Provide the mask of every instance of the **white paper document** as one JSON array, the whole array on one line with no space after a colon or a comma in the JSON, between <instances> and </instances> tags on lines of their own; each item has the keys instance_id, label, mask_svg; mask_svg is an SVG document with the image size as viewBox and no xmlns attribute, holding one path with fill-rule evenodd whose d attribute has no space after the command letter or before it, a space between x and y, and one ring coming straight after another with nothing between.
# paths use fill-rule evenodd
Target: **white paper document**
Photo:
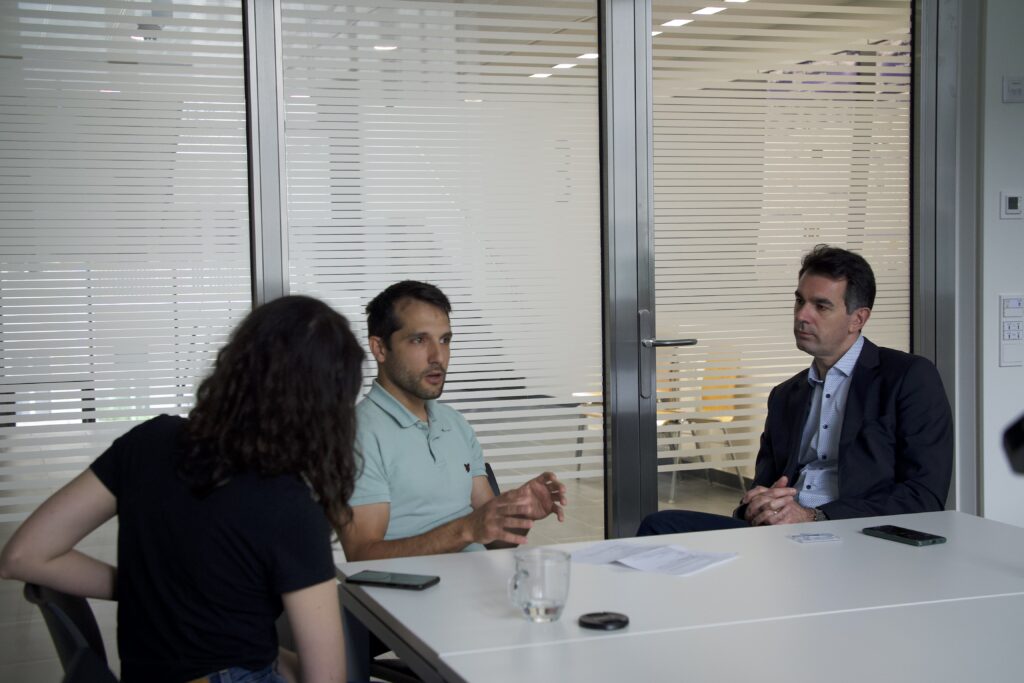
<instances>
[{"instance_id":1,"label":"white paper document","mask_svg":"<svg viewBox=\"0 0 1024 683\"><path fill-rule=\"evenodd\" d=\"M669 574L680 576L689 575L716 565L721 564L737 557L737 553L714 553L690 551L679 545L662 545L658 546L618 541L609 541L602 543L597 543L572 553L573 561L588 564L605 564L616 563L642 571Z\"/></svg>"},{"instance_id":2,"label":"white paper document","mask_svg":"<svg viewBox=\"0 0 1024 683\"><path fill-rule=\"evenodd\" d=\"M584 564L610 564L628 556L638 554L648 550L653 546L631 542L626 542L614 541L597 542L577 551L573 552L571 556L573 561Z\"/></svg>"}]
</instances>

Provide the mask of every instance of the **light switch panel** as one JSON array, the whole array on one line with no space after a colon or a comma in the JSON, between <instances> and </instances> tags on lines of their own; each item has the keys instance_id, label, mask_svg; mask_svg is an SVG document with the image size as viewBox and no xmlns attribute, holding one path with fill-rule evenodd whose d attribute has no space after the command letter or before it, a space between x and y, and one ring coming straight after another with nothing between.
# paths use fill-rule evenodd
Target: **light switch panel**
<instances>
[{"instance_id":1,"label":"light switch panel","mask_svg":"<svg viewBox=\"0 0 1024 683\"><path fill-rule=\"evenodd\" d=\"M1004 103L1019 103L1024 102L1024 77L1020 76L1003 76L1003 89L1002 98Z\"/></svg>"},{"instance_id":2,"label":"light switch panel","mask_svg":"<svg viewBox=\"0 0 1024 683\"><path fill-rule=\"evenodd\" d=\"M999 295L1000 315L1000 367L1015 367L1024 365L1024 294Z\"/></svg>"}]
</instances>

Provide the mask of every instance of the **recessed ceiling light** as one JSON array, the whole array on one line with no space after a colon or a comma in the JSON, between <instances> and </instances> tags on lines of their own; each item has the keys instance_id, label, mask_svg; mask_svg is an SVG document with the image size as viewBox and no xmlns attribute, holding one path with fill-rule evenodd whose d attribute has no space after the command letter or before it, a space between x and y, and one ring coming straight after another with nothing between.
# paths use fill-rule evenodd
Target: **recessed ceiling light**
<instances>
[{"instance_id":1,"label":"recessed ceiling light","mask_svg":"<svg viewBox=\"0 0 1024 683\"><path fill-rule=\"evenodd\" d=\"M653 36L651 37L660 35L664 32L660 31L652 31L651 34Z\"/></svg>"},{"instance_id":2,"label":"recessed ceiling light","mask_svg":"<svg viewBox=\"0 0 1024 683\"><path fill-rule=\"evenodd\" d=\"M373 47L374 50L381 51L390 51L398 49L397 46L389 45L378 45Z\"/></svg>"},{"instance_id":3,"label":"recessed ceiling light","mask_svg":"<svg viewBox=\"0 0 1024 683\"><path fill-rule=\"evenodd\" d=\"M727 8L721 7L706 7L695 11L691 14L698 15L713 15L723 11Z\"/></svg>"},{"instance_id":4,"label":"recessed ceiling light","mask_svg":"<svg viewBox=\"0 0 1024 683\"><path fill-rule=\"evenodd\" d=\"M565 63L561 64L556 64L551 68L560 69L569 69L573 68L577 65L573 63Z\"/></svg>"},{"instance_id":5,"label":"recessed ceiling light","mask_svg":"<svg viewBox=\"0 0 1024 683\"><path fill-rule=\"evenodd\" d=\"M692 22L695 20L687 19L673 19L662 24L662 26L671 27L679 27Z\"/></svg>"},{"instance_id":6,"label":"recessed ceiling light","mask_svg":"<svg viewBox=\"0 0 1024 683\"><path fill-rule=\"evenodd\" d=\"M528 77L533 78L546 78L550 77L551 74L547 73L535 73Z\"/></svg>"},{"instance_id":7,"label":"recessed ceiling light","mask_svg":"<svg viewBox=\"0 0 1024 683\"><path fill-rule=\"evenodd\" d=\"M307 95L304 95L294 94L289 96L292 98L299 99L307 99L311 96Z\"/></svg>"},{"instance_id":8,"label":"recessed ceiling light","mask_svg":"<svg viewBox=\"0 0 1024 683\"><path fill-rule=\"evenodd\" d=\"M578 56L578 59L596 59L599 57L598 53L585 53Z\"/></svg>"},{"instance_id":9,"label":"recessed ceiling light","mask_svg":"<svg viewBox=\"0 0 1024 683\"><path fill-rule=\"evenodd\" d=\"M113 94L117 94L121 92L118 90L103 89L99 90L100 93Z\"/></svg>"},{"instance_id":10,"label":"recessed ceiling light","mask_svg":"<svg viewBox=\"0 0 1024 683\"><path fill-rule=\"evenodd\" d=\"M130 36L130 39L137 41L144 41L147 39L146 38L142 36L141 36L134 35Z\"/></svg>"},{"instance_id":11,"label":"recessed ceiling light","mask_svg":"<svg viewBox=\"0 0 1024 683\"><path fill-rule=\"evenodd\" d=\"M481 103L485 100L481 99L464 99L464 102L469 103Z\"/></svg>"},{"instance_id":12,"label":"recessed ceiling light","mask_svg":"<svg viewBox=\"0 0 1024 683\"><path fill-rule=\"evenodd\" d=\"M725 0L725 2L740 3L745 3L749 0Z\"/></svg>"}]
</instances>

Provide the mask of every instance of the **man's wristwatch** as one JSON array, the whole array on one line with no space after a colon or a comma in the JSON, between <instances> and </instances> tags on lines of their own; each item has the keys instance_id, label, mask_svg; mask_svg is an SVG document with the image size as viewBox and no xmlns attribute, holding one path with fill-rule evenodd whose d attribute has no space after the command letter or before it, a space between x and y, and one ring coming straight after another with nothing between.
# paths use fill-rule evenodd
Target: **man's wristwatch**
<instances>
[{"instance_id":1,"label":"man's wristwatch","mask_svg":"<svg viewBox=\"0 0 1024 683\"><path fill-rule=\"evenodd\" d=\"M822 521L828 520L827 515L819 508L812 508L813 514L814 512L814 517L813 521L817 522Z\"/></svg>"}]
</instances>

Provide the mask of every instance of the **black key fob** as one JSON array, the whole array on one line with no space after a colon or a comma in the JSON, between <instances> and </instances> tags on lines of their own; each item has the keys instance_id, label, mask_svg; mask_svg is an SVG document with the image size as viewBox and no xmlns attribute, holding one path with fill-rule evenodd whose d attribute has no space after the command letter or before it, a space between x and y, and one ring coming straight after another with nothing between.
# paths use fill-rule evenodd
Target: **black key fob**
<instances>
[{"instance_id":1,"label":"black key fob","mask_svg":"<svg viewBox=\"0 0 1024 683\"><path fill-rule=\"evenodd\" d=\"M584 628L600 630L616 630L621 629L629 624L629 620L627 616L621 613L609 612L595 612L581 615L578 621L579 625Z\"/></svg>"}]
</instances>

